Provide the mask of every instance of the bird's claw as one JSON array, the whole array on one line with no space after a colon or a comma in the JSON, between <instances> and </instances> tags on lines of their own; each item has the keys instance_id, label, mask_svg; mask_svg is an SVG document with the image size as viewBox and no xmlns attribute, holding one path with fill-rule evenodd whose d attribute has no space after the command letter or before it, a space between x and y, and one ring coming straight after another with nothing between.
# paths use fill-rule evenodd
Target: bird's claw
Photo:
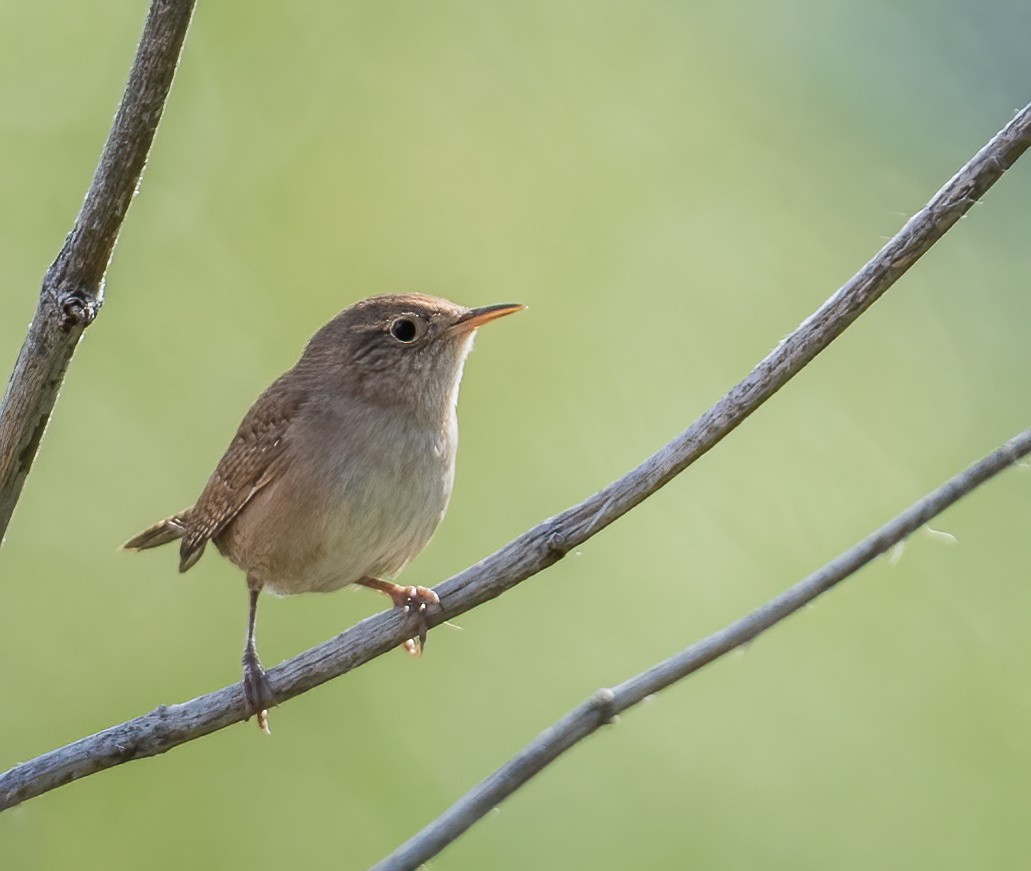
<instances>
[{"instance_id":1,"label":"bird's claw","mask_svg":"<svg viewBox=\"0 0 1031 871\"><path fill-rule=\"evenodd\" d=\"M249 714L254 714L257 719L257 726L267 734L271 734L268 724L268 709L275 705L275 697L265 671L262 667L255 651L248 649L244 654L242 662L243 666L243 688Z\"/></svg>"},{"instance_id":2,"label":"bird's claw","mask_svg":"<svg viewBox=\"0 0 1031 871\"><path fill-rule=\"evenodd\" d=\"M419 656L425 644L428 630L428 614L432 608L440 608L440 598L432 589L422 586L404 586L372 577L365 577L356 582L389 596L394 606L401 610L405 623L416 622L416 635L403 643L402 648L411 655Z\"/></svg>"},{"instance_id":3,"label":"bird's claw","mask_svg":"<svg viewBox=\"0 0 1031 871\"><path fill-rule=\"evenodd\" d=\"M405 641L401 647L412 656L420 656L427 640L428 627L427 616L431 608L440 608L440 597L431 589L421 586L407 586L398 588L395 605L401 608L406 620L416 620L417 636Z\"/></svg>"}]
</instances>

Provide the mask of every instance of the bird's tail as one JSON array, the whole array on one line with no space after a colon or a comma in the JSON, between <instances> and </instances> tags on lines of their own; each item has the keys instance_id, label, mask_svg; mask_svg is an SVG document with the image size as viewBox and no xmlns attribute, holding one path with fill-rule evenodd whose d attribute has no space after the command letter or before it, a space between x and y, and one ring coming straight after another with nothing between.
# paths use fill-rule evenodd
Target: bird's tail
<instances>
[{"instance_id":1,"label":"bird's tail","mask_svg":"<svg viewBox=\"0 0 1031 871\"><path fill-rule=\"evenodd\" d=\"M182 538L186 530L186 523L189 513L188 509L152 525L124 543L119 549L129 551L138 551L163 545Z\"/></svg>"}]
</instances>

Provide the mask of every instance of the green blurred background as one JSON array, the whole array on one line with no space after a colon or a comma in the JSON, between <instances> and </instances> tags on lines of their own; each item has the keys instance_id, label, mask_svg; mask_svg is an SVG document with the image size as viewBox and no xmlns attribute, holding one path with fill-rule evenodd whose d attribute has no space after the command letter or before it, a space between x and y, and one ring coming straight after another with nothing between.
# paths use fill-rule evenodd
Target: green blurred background
<instances>
[{"instance_id":1,"label":"green blurred background","mask_svg":"<svg viewBox=\"0 0 1031 871\"><path fill-rule=\"evenodd\" d=\"M1031 96L1027 2L806 2L206 2L201 0L149 167L109 271L106 307L80 346L0 556L0 769L145 711L237 681L246 607L242 575L217 557L179 578L171 549L130 557L114 547L146 524L192 502L254 396L293 361L313 329L358 297L397 290L425 290L471 305L518 299L531 310L482 332L464 382L458 479L450 513L432 544L402 577L433 584L612 480L684 428L851 274ZM464 631L437 630L422 662L393 653L273 712L271 740L249 723L62 788L0 816L3 868L362 868L384 855L594 689L626 678L760 604L1027 424L1031 158L1025 158L889 295L743 428L666 489L552 569L458 620ZM958 541L915 535L897 566L883 560L760 640L630 713L552 767L432 863L438 868L1009 868L1031 853L1031 600L1027 470L1013 470L936 521ZM145 14L144 1L0 3L0 245L4 274L0 364L9 372L33 311L39 280L71 224L107 131ZM264 661L273 665L384 607L365 590L264 602L259 633Z\"/></svg>"}]
</instances>

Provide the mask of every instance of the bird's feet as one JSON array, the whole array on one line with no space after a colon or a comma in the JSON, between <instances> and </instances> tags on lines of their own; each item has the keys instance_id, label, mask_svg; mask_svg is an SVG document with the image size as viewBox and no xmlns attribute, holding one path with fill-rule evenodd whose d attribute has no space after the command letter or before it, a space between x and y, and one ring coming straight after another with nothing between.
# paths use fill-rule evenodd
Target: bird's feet
<instances>
[{"instance_id":1,"label":"bird's feet","mask_svg":"<svg viewBox=\"0 0 1031 871\"><path fill-rule=\"evenodd\" d=\"M267 734L271 734L268 724L268 708L274 706L275 702L273 691L255 650L249 647L245 651L242 659L243 671L243 688L249 712L256 715L258 727Z\"/></svg>"},{"instance_id":2,"label":"bird's feet","mask_svg":"<svg viewBox=\"0 0 1031 871\"><path fill-rule=\"evenodd\" d=\"M426 643L428 628L427 615L431 609L440 607L440 597L431 589L421 586L405 586L371 578L366 578L357 582L388 595L396 607L401 609L408 620L414 623L415 635L402 644L402 648L411 655L420 656Z\"/></svg>"},{"instance_id":3,"label":"bird's feet","mask_svg":"<svg viewBox=\"0 0 1031 871\"><path fill-rule=\"evenodd\" d=\"M427 615L430 608L440 608L439 596L431 589L423 586L405 586L399 588L399 595L394 600L395 606L402 608L407 618L415 623L417 633L415 637L406 640L402 645L403 649L411 655L420 656L425 645L428 631Z\"/></svg>"}]
</instances>

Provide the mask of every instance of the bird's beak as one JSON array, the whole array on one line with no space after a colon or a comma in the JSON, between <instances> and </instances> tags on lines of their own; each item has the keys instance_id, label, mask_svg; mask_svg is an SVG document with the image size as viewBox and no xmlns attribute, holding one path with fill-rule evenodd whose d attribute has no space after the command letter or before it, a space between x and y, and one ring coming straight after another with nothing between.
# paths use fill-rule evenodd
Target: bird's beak
<instances>
[{"instance_id":1,"label":"bird's beak","mask_svg":"<svg viewBox=\"0 0 1031 871\"><path fill-rule=\"evenodd\" d=\"M504 303L485 306L468 310L452 325L451 330L457 333L471 332L486 323L496 319L525 309L526 305L511 303Z\"/></svg>"}]
</instances>

